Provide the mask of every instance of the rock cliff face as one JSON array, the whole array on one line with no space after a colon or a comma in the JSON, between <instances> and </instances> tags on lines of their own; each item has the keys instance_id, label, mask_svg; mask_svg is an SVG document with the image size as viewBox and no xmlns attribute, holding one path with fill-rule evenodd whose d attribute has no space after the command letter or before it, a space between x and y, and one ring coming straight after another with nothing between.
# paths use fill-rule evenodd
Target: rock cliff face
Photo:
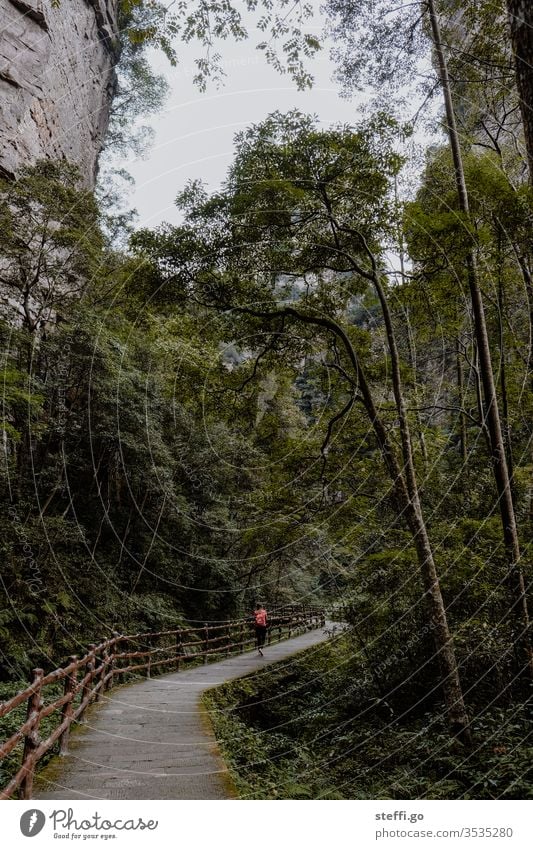
<instances>
[{"instance_id":1,"label":"rock cliff face","mask_svg":"<svg viewBox=\"0 0 533 849\"><path fill-rule=\"evenodd\" d=\"M58 7L52 6L52 0L0 0L0 170L4 175L15 176L22 165L34 163L39 158L65 158L78 165L87 186L94 186L98 156L108 124L110 106L115 86L114 67L118 58L117 19L118 0L60 0Z\"/></svg>"}]
</instances>

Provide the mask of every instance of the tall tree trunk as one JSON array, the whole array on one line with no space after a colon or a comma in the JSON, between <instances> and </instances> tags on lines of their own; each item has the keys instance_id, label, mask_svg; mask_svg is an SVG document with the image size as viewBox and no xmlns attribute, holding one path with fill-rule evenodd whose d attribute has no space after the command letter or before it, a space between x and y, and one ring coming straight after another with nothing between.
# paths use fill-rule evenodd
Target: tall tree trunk
<instances>
[{"instance_id":1,"label":"tall tree trunk","mask_svg":"<svg viewBox=\"0 0 533 849\"><path fill-rule=\"evenodd\" d=\"M416 430L422 458L423 462L424 473L427 473L428 463L428 456L426 443L419 407L418 383L417 378L418 373L417 369L416 348L414 343L408 310L406 310L406 338L408 353L409 363L413 376L413 398L415 406L415 416Z\"/></svg>"},{"instance_id":2,"label":"tall tree trunk","mask_svg":"<svg viewBox=\"0 0 533 849\"><path fill-rule=\"evenodd\" d=\"M459 340L456 340L456 366L459 401L459 406L462 410L464 403L464 373L463 369L462 356L460 351ZM466 423L466 417L461 411L459 415L460 445L460 450L463 466L466 466L468 458L468 449Z\"/></svg>"},{"instance_id":3,"label":"tall tree trunk","mask_svg":"<svg viewBox=\"0 0 533 849\"><path fill-rule=\"evenodd\" d=\"M474 327L485 406L484 414L490 439L492 463L502 521L504 542L508 556L509 570L509 579L513 592L512 611L517 611L522 621L522 626L516 639L524 645L526 662L533 678L533 655L531 647L529 610L523 573L521 565L521 555L504 442L495 383L483 301L478 279L475 254L472 248L466 256L467 277L472 305ZM451 87L438 18L434 0L428 0L427 5L430 21L433 43L438 62L440 80L444 96L447 129L453 161L460 209L468 220L470 216L469 199L466 184L460 143L455 116ZM516 0L516 5L525 8L526 0Z\"/></svg>"},{"instance_id":4,"label":"tall tree trunk","mask_svg":"<svg viewBox=\"0 0 533 849\"><path fill-rule=\"evenodd\" d=\"M530 181L533 185L533 3L529 0L507 0L507 5L516 78L518 92L527 153Z\"/></svg>"},{"instance_id":5,"label":"tall tree trunk","mask_svg":"<svg viewBox=\"0 0 533 849\"><path fill-rule=\"evenodd\" d=\"M500 387L502 403L502 413L503 429L510 482L513 504L515 501L514 484L513 480L514 470L514 463L512 447L512 437L511 426L509 418L509 408L507 386L507 375L503 318L505 306L504 299L503 283L501 276L501 267L502 259L499 255L498 260L498 324L500 347Z\"/></svg>"},{"instance_id":6,"label":"tall tree trunk","mask_svg":"<svg viewBox=\"0 0 533 849\"><path fill-rule=\"evenodd\" d=\"M418 404L417 377L416 349L413 340L408 308L406 311L406 336L409 358L409 364L413 372L414 398L416 410L415 417L416 417L417 433L424 465L424 471L427 470L428 459L427 450ZM397 235L400 266L400 273L402 285L405 285L406 280L405 263L405 247L403 229L400 222ZM399 207L399 199L397 175L395 175L394 182L394 193L396 206Z\"/></svg>"},{"instance_id":7,"label":"tall tree trunk","mask_svg":"<svg viewBox=\"0 0 533 849\"><path fill-rule=\"evenodd\" d=\"M474 380L474 384L476 400L476 406L479 420L488 451L490 455L492 450L491 445L490 435L488 430L484 408L482 384L480 374L478 350L475 338L472 343L472 353L471 372Z\"/></svg>"},{"instance_id":8,"label":"tall tree trunk","mask_svg":"<svg viewBox=\"0 0 533 849\"><path fill-rule=\"evenodd\" d=\"M524 282L528 306L529 328L528 357L527 355L527 376L532 396L533 394L533 281L531 271L531 263L529 258L520 251L519 247L515 245L514 250L517 258ZM533 438L530 442L531 462L531 468L528 497L529 501L529 532L533 539Z\"/></svg>"}]
</instances>

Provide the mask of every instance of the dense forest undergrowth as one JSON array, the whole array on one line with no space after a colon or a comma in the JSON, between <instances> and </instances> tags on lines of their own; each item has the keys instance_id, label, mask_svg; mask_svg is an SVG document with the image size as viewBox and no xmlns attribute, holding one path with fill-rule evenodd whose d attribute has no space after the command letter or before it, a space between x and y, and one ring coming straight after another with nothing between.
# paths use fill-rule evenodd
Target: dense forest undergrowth
<instances>
[{"instance_id":1,"label":"dense forest undergrowth","mask_svg":"<svg viewBox=\"0 0 533 849\"><path fill-rule=\"evenodd\" d=\"M533 799L533 739L531 706L500 698L487 703L472 692L470 703L475 744L469 751L450 740L439 699L428 697L423 675L408 676L408 666L399 658L390 658L394 672L386 676L388 687L384 696L353 635L346 634L298 658L209 691L204 698L218 740L241 799Z\"/></svg>"}]
</instances>

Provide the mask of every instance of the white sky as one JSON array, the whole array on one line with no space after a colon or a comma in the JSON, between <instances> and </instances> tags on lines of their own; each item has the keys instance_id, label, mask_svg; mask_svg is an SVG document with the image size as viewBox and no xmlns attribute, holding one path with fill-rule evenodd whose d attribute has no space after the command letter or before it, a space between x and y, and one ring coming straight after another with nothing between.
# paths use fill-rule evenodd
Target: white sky
<instances>
[{"instance_id":1,"label":"white sky","mask_svg":"<svg viewBox=\"0 0 533 849\"><path fill-rule=\"evenodd\" d=\"M150 121L157 135L144 159L129 159L119 163L129 171L137 182L128 205L138 208L139 216L137 226L153 226L165 220L176 224L180 217L173 203L178 192L189 178L202 178L212 191L219 186L232 159L234 134L241 128L261 120L275 110L287 111L294 107L315 114L325 124L357 121L357 100L347 101L339 97L336 84L332 80L333 68L327 47L308 65L316 80L312 90L299 92L289 76L281 75L267 65L262 53L253 46L264 37L250 29L250 40L236 44L230 42L222 43L221 50L227 75L225 84L220 90L211 85L206 93L200 93L191 80L195 72L194 59L201 49L196 45L177 45L181 64L173 69L162 55L153 54L153 66L167 78L172 91L162 113ZM320 25L318 20L315 28L318 34Z\"/></svg>"}]
</instances>

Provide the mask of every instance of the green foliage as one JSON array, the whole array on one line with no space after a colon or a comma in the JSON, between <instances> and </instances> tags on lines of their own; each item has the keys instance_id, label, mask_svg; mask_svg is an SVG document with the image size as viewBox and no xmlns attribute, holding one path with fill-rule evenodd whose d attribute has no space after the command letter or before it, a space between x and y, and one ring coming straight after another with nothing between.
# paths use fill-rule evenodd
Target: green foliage
<instances>
[{"instance_id":1,"label":"green foliage","mask_svg":"<svg viewBox=\"0 0 533 849\"><path fill-rule=\"evenodd\" d=\"M4 741L10 738L26 720L27 703L25 702L0 720L0 737ZM0 786L4 786L13 775L20 768L23 748L22 741L12 751L8 756L0 761ZM7 683L0 683L0 701L6 701L14 696L18 692L26 688L29 684L23 680ZM44 740L57 726L57 715L52 714L43 719L40 728L41 734ZM62 685L52 684L47 690L47 704L62 696ZM57 751L57 746L46 754L41 763L44 766Z\"/></svg>"},{"instance_id":2,"label":"green foliage","mask_svg":"<svg viewBox=\"0 0 533 849\"><path fill-rule=\"evenodd\" d=\"M124 157L127 152L142 153L153 138L153 132L148 124L139 124L138 119L149 117L160 110L168 93L168 85L163 76L154 72L147 56L148 50L154 48L162 51L173 67L179 63L178 41L198 43L202 53L195 60L197 70L193 81L203 92L210 81L220 85L225 77L223 57L219 51L219 43L229 39L241 41L249 37L241 9L229 2L206 0L173 3L170 8L158 0L120 0L118 19L120 57L117 66L117 85L113 96L110 125L106 140L106 149L110 155ZM294 5L287 0L280 0L277 5L269 1L246 0L246 13L258 15L257 28L264 37L255 46L264 53L267 62L281 74L288 73L301 90L312 85L312 77L306 66L320 48L320 42L314 34L305 30L306 23L314 15L311 4Z\"/></svg>"},{"instance_id":3,"label":"green foliage","mask_svg":"<svg viewBox=\"0 0 533 849\"><path fill-rule=\"evenodd\" d=\"M43 160L35 166L23 168L16 182L0 180L0 253L2 260L0 267L0 282L17 306L17 311L25 328L32 333L41 326L59 306L79 297L87 281L97 272L103 246L99 226L99 213L92 194L81 187L77 169L67 163L55 163Z\"/></svg>"},{"instance_id":4,"label":"green foliage","mask_svg":"<svg viewBox=\"0 0 533 849\"><path fill-rule=\"evenodd\" d=\"M38 663L54 669L72 650L73 639L83 645L116 629L132 631L170 627L185 618L224 618L249 605L260 591L273 604L311 590L320 566L306 568L312 543L294 522L306 481L290 494L287 489L310 444L301 438L308 425L299 408L292 367L274 369L273 359L261 385L250 381L248 392L239 390L246 375L231 372L221 346L228 328L223 320L209 320L203 308L156 299L143 302L152 280L152 267L111 252L98 229L80 231L82 213L88 226L94 201L58 168L40 165L27 173L12 187L4 209L4 243L22 268L35 261L32 240L22 241L23 213L37 223L51 257L42 265L48 274L54 268L54 298L45 290L46 322L16 327L16 311L2 328L5 352L3 361L5 462L0 483L6 509L1 523L4 605L1 622L4 642L3 677L23 676ZM82 300L61 289L69 266L56 253L68 244ZM41 288L33 288L36 315L42 316Z\"/></svg>"},{"instance_id":5,"label":"green foliage","mask_svg":"<svg viewBox=\"0 0 533 849\"><path fill-rule=\"evenodd\" d=\"M156 40L165 51L171 51L170 38L179 38L186 43L197 42L204 52L195 61L197 71L194 80L202 91L210 80L218 84L224 79L223 59L219 51L220 42L229 39L240 41L248 37L242 9L226 0L196 0L192 3L181 0L172 7L170 12L162 15L162 23L155 20L150 4L146 4L146 10L152 17L146 25L133 31L133 38ZM256 25L262 36L256 47L263 52L267 61L280 73L289 73L300 89L307 87L312 83L312 77L305 64L320 50L320 43L315 34L305 30L307 21L314 15L311 4L293 4L288 0L280 0L276 5L267 0L246 0L244 11L257 16ZM127 0L125 8L130 15L135 6L143 8L142 0Z\"/></svg>"},{"instance_id":6,"label":"green foliage","mask_svg":"<svg viewBox=\"0 0 533 849\"><path fill-rule=\"evenodd\" d=\"M110 121L105 143L105 151L114 158L124 158L127 153L141 155L153 138L153 129L148 125L139 123L139 119L145 119L156 114L161 110L169 91L168 84L163 76L154 72L147 55L150 48L161 49L172 65L176 65L176 53L171 44L172 33L169 28L166 8L163 3L140 0L121 0L118 22L120 35L120 56L117 66L117 83L111 104Z\"/></svg>"},{"instance_id":7,"label":"green foliage","mask_svg":"<svg viewBox=\"0 0 533 849\"><path fill-rule=\"evenodd\" d=\"M391 687L406 701L415 692L422 703L428 696L428 678L408 670L426 669L438 677L413 543L397 513L377 442L358 406L345 411L352 364L322 327L297 320L317 315L342 324L364 366L392 445L398 447L398 423L389 380L389 364L377 293L368 291L368 252L372 250L378 269L396 230L390 185L401 164L393 147L396 125L381 115L369 125L319 130L311 119L294 112L286 116L274 115L239 135L238 153L223 190L209 197L200 184L189 185L177 198L186 220L182 226L135 234L133 245L144 264L138 291L148 279L150 296L181 307L190 300L218 311L224 338L247 337L255 352L254 358L239 355L229 379L252 396L253 387L285 372L301 394L299 404L309 427L322 432L313 449L321 451L322 463L301 472L292 464L295 479L306 484L307 501L304 509L284 493L285 504L313 529L321 516L328 529L319 544L330 544L336 579L353 594L353 623L361 623L360 643L380 673L381 692ZM505 276L496 244L499 217L508 219L518 249L528 228L528 191L514 191L491 154L466 157L467 179L472 191L472 224L458 214L451 161L446 151L434 151L417 199L406 207L403 229L415 266L401 286L383 283L391 304L417 469L424 486L422 498L451 624L465 657L466 680L480 672L480 692L503 691L513 674L512 619L501 527L488 504L496 505L493 480L487 462L471 329L458 282L463 283L466 251L475 237L487 291L496 279L495 304L504 292L509 327L495 309L489 318L500 331L492 339L497 355L509 365L505 386L510 431L525 460L530 431L524 424L529 395L523 392L528 334L514 336L515 356L504 354L511 326L529 328L525 306L516 295L516 270L507 244ZM527 539L530 477L517 461L514 494L522 532ZM283 451L290 442L280 440L281 413L274 408L275 415L262 417L257 434L267 425L265 447L275 438ZM402 648L400 663L388 668L389 642ZM245 538L263 553L260 537L251 534ZM457 386L459 362L463 372L463 388ZM271 526L266 548L277 540ZM301 498L299 486L291 494Z\"/></svg>"},{"instance_id":8,"label":"green foliage","mask_svg":"<svg viewBox=\"0 0 533 849\"><path fill-rule=\"evenodd\" d=\"M290 667L259 673L210 691L203 697L241 798L284 799L362 798L377 799L530 799L533 793L532 738L527 705L482 708L475 701L471 704L476 745L469 753L451 742L439 716L432 711L405 713L405 700L397 714L383 698L377 698L369 667L349 638L341 637Z\"/></svg>"},{"instance_id":9,"label":"green foliage","mask_svg":"<svg viewBox=\"0 0 533 849\"><path fill-rule=\"evenodd\" d=\"M360 297L368 290L368 277L357 268L368 266L368 251L372 248L380 259L383 241L391 238L389 183L402 163L393 148L397 126L383 115L365 125L319 130L315 120L294 110L286 116L277 113L237 136L238 153L227 179L225 190L208 198L199 183L190 184L178 195L177 203L186 218L183 227L165 226L154 232L139 231L131 244L151 268L152 285L157 292L168 287L168 298L193 296L203 302L227 308L240 307L254 301L267 306L298 301L310 309L334 317L349 306L352 297Z\"/></svg>"}]
</instances>

